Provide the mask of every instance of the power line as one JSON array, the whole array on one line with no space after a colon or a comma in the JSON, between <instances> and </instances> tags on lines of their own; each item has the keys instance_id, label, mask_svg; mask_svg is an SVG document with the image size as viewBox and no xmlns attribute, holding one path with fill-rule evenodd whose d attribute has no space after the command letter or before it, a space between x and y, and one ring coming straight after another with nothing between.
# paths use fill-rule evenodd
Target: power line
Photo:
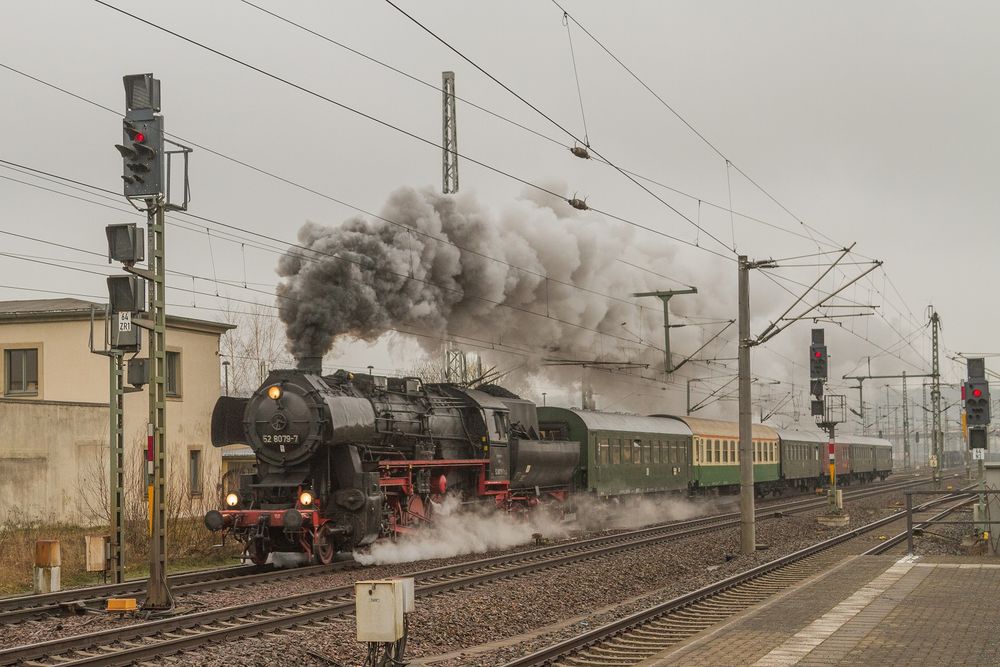
<instances>
[{"instance_id":1,"label":"power line","mask_svg":"<svg viewBox=\"0 0 1000 667\"><path fill-rule=\"evenodd\" d=\"M443 290L453 292L492 304L496 306L551 320L561 324L633 344L635 341L612 333L596 329L517 306L497 301L478 295L469 295L461 290L443 285L388 269L384 269L384 272L407 280L411 280ZM203 216L196 215L189 212L179 211L181 215L284 245L303 251L308 254L294 256L311 261L321 261L309 255L319 255L354 264L364 268L364 262L303 246L299 244L250 230L241 227ZM44 190L92 203L102 204L35 185ZM644 341L641 346L660 352L664 350ZM84 184L102 191L101 187ZM29 185L34 184L17 181Z\"/></svg>"},{"instance_id":2,"label":"power line","mask_svg":"<svg viewBox=\"0 0 1000 667\"><path fill-rule=\"evenodd\" d=\"M637 342L629 338L626 338L615 334L570 323L525 309L514 308L517 310L541 317L547 317L563 323L578 327L596 334L600 336L606 336L633 345L637 344L642 347L645 347L652 350L662 352L662 350L654 345L643 341ZM183 215L202 221L249 234L253 236L257 236L283 245L287 245L304 249L304 247L293 243L248 230L216 220L202 216L198 216L187 212L177 212ZM132 215L140 215L134 212L124 209L119 209L105 205L99 202L96 202L58 191L22 181L16 181L27 185L39 188L48 192L65 196L95 204L108 207L120 212ZM264 245L253 245L254 248L279 255L289 253L289 250L283 248ZM237 281L228 282L224 281L227 286L245 289L270 296L274 296L272 293L239 285ZM219 298L233 298L231 297L219 297L219 295L193 289L177 288L183 291L210 297L215 296ZM170 272L211 282L215 280L204 276L194 276L182 272L172 271ZM232 238L225 238L225 240L235 243L239 243L245 241L250 241L245 237L241 237L234 235ZM77 184L93 188L100 191L110 192L108 190L79 181L71 181ZM320 261L319 259L296 253L291 253L295 256L306 261ZM856 334L854 335L880 349L884 350L886 349L876 344L869 339ZM711 360L691 360L691 363L701 363L707 366L711 366ZM182 225L182 228L200 233L206 233L198 228ZM398 276L423 282L434 286L438 286L432 283L400 274L396 274ZM55 245L62 245L41 239L35 239L32 237L27 237L43 243L51 243ZM247 301L236 299L237 301L259 305L267 305L254 301ZM104 256L99 253L91 251L84 251L77 248L73 248L97 256ZM406 331L395 328L390 328L390 330L405 334ZM515 307L486 300L497 305L513 308ZM729 367L726 363L717 362L718 365L728 369ZM324 255L329 255L331 254L318 251L312 251L317 254ZM61 178L59 175L45 172L54 178ZM196 306L185 305L182 307L206 308L203 306ZM9 232L3 232L5 233L23 237L25 235L20 235ZM647 378L648 380L659 382L656 378ZM491 342L493 346L505 344ZM335 257L337 259L341 259L345 261L350 261L345 258ZM28 169L33 169L22 165L18 165ZM175 225L182 221L175 220ZM107 275L109 274L96 274L98 275ZM893 355L901 359L898 355ZM770 380L775 378L766 378ZM90 273L97 273L95 272L87 272Z\"/></svg>"},{"instance_id":3,"label":"power line","mask_svg":"<svg viewBox=\"0 0 1000 667\"><path fill-rule=\"evenodd\" d=\"M431 89L438 93L443 92L439 86L365 53L357 49L277 13L267 9L247 0L238 0L244 4L307 33L356 55L375 64ZM562 142L541 132L535 130L508 117L460 96L455 94L455 99L476 109L547 141L566 149L571 147Z\"/></svg>"},{"instance_id":4,"label":"power line","mask_svg":"<svg viewBox=\"0 0 1000 667\"><path fill-rule=\"evenodd\" d=\"M431 140L322 94L307 87L275 74L148 20L131 13L101 0L92 1L221 57L304 93L432 147L443 150L441 144ZM564 196L512 173L457 151L455 154L472 163L565 202ZM690 242L615 214L591 207L594 212L630 225L733 261L734 259L710 249L698 246ZM663 203L687 220L685 216L664 201ZM663 200L651 192L657 199ZM648 191L644 186L639 186Z\"/></svg>"},{"instance_id":5,"label":"power line","mask_svg":"<svg viewBox=\"0 0 1000 667\"><path fill-rule=\"evenodd\" d=\"M464 60L565 133L579 143L584 143L576 135L532 103L495 77L459 50L390 0L384 0L391 6L434 38ZM600 158L634 184L693 226L714 240L727 250L732 251L724 242L656 194L595 149L588 146L589 150ZM735 257L730 257L719 253L712 253L735 262ZM713 252L701 246L695 246L707 251ZM103 0L94 0L99 3Z\"/></svg>"},{"instance_id":6,"label":"power line","mask_svg":"<svg viewBox=\"0 0 1000 667\"><path fill-rule=\"evenodd\" d=\"M283 177L175 134L167 132L166 135L192 146L284 183L311 193L357 211L375 217L379 216L356 206ZM807 240L812 239L795 231L741 211L730 209L633 171L626 170L629 174L647 182L708 206ZM120 115L118 111L89 98L0 62L0 67L18 75L67 95L92 106L116 115ZM440 88L400 70L324 36L296 23L291 23L296 26L399 73L404 76L420 82L440 93ZM516 122L470 101L456 96L456 98L478 109L519 126ZM526 131L538 135L564 148L570 147L525 126ZM607 162L598 157L593 157L593 161L610 166ZM263 9L282 21L291 22L283 17Z\"/></svg>"},{"instance_id":7,"label":"power line","mask_svg":"<svg viewBox=\"0 0 1000 667\"><path fill-rule=\"evenodd\" d=\"M553 282L631 304L632 302L563 281L529 269L521 267L472 249L463 247L448 239L437 236L375 213L249 163L215 150L185 137L167 132L167 135L187 144L266 176L387 223L404 228L415 234L434 240L523 272L541 277ZM111 108L16 69L0 63L0 66L34 81L116 115L119 114ZM658 276L679 282L684 282L658 273L616 257L617 261ZM42 171L4 160L0 162L49 175ZM96 186L86 186L115 195L115 201L119 200L116 192ZM72 179L60 177L68 182L85 185ZM616 216L614 218L630 224L634 224ZM681 240L671 236L665 235L674 240ZM649 229L655 233L663 233Z\"/></svg>"},{"instance_id":8,"label":"power line","mask_svg":"<svg viewBox=\"0 0 1000 667\"><path fill-rule=\"evenodd\" d=\"M739 173L762 193L806 229L813 231L835 245L841 245L819 230L810 226L797 216L767 190L754 180L702 134L674 108L648 85L642 79L572 15L567 12L556 0L552 0L553 4L569 18L608 55L691 131L703 142L730 166Z\"/></svg>"}]
</instances>

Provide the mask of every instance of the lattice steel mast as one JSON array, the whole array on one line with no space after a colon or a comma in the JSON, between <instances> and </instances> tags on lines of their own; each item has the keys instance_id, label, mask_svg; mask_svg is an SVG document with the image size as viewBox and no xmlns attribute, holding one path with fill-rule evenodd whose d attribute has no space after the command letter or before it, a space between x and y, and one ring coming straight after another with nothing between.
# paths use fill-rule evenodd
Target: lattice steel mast
<instances>
[{"instance_id":1,"label":"lattice steel mast","mask_svg":"<svg viewBox=\"0 0 1000 667\"><path fill-rule=\"evenodd\" d=\"M454 72L446 71L442 73L443 113L443 135L442 142L443 154L442 175L443 179L442 192L446 194L458 193L459 186L458 157L455 92L455 77Z\"/></svg>"}]
</instances>

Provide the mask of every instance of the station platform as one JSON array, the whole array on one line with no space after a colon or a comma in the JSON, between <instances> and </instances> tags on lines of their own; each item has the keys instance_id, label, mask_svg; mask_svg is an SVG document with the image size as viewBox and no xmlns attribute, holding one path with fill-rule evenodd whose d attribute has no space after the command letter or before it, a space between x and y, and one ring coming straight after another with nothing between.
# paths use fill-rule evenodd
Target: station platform
<instances>
[{"instance_id":1,"label":"station platform","mask_svg":"<svg viewBox=\"0 0 1000 667\"><path fill-rule=\"evenodd\" d=\"M984 557L946 557L850 556L831 569L639 664L643 667L716 667L737 666L780 667L798 665L805 667L934 665L980 667L1000 664L1000 603L1000 559Z\"/></svg>"}]
</instances>

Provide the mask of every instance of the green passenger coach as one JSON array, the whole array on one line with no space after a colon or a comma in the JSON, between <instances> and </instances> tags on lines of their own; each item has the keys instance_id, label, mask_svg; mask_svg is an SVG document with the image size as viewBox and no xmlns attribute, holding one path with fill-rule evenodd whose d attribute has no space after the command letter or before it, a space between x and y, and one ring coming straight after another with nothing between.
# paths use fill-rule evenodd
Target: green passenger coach
<instances>
[{"instance_id":1,"label":"green passenger coach","mask_svg":"<svg viewBox=\"0 0 1000 667\"><path fill-rule=\"evenodd\" d=\"M542 439L573 440L581 443L581 467L577 476L577 486L602 497L663 492L686 492L691 475L691 452L692 432L684 422L671 417L650 417L542 406L537 409Z\"/></svg>"}]
</instances>

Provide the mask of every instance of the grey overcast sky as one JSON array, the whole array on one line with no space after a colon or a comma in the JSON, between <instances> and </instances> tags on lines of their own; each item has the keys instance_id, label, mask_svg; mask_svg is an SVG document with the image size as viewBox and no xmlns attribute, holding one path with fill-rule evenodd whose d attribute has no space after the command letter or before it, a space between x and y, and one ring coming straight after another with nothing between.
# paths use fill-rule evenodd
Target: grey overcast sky
<instances>
[{"instance_id":1,"label":"grey overcast sky","mask_svg":"<svg viewBox=\"0 0 1000 667\"><path fill-rule=\"evenodd\" d=\"M1000 24L997 2L846 1L614 2L567 0L562 5L721 152L810 228L768 199L713 151L571 22L571 29L591 145L620 166L693 196L649 185L657 195L703 227L704 233L605 165L569 155L572 138L491 81L388 4L376 0L284 3L260 0L260 6L438 86L442 70L455 70L458 95L556 140L539 137L459 102L459 151L522 179L586 196L592 206L732 257L709 233L755 259L815 253L813 238L857 245L848 262L879 258L886 264L847 292L851 298L881 306L880 316L826 325L835 378L854 369L869 354L876 372L927 369L926 305L939 309L948 353L1000 351L994 340L1000 313L993 305L998 208L995 157L1000 147L996 26ZM92 1L0 4L0 159L119 192L119 116L17 74L10 67L120 112L124 107L121 75L152 71L161 81L167 131L367 211L377 212L399 186L440 188L441 150L276 81ZM109 3L436 143L441 137L441 94L237 0ZM579 137L583 130L563 12L552 2L399 2L402 8ZM196 148L191 164L192 213L291 242L305 220L336 226L357 211ZM171 216L168 268L205 278L171 277L173 312L217 319L220 295L272 304L277 255L226 240L225 230L195 219ZM103 225L133 220L126 205L17 172L0 162L0 229L103 253ZM22 287L101 298L104 277L64 267L111 272L99 257L2 234L0 299L44 298ZM736 265L689 245L673 242L665 259L647 267L703 288L698 297L677 297L676 314L735 318ZM755 367L786 383L804 383L809 323L800 323L754 355ZM328 363L405 369L418 348L394 335L374 346L343 344ZM500 211L525 192L522 183L462 160L461 189ZM789 305L793 296L754 275L754 330L758 331ZM623 378L603 401L624 410L630 394L657 391L651 384ZM540 376L530 390L570 404L576 397ZM828 291L865 268L851 263L821 283ZM632 228L629 242L637 249L664 238ZM811 283L818 268L787 268L778 274ZM691 351L713 331L678 336L683 352ZM683 376L670 384L670 409L683 405ZM725 374L726 368L685 368L686 378ZM11 178L105 204L115 210L26 185ZM731 196L732 208L783 229L722 211ZM214 279L253 283L256 292L217 283ZM27 262L10 254L45 258L58 266ZM729 330L725 349L734 352L735 331ZM621 233L622 223L608 221L609 234ZM944 369L953 378L961 369L948 361Z\"/></svg>"}]
</instances>

